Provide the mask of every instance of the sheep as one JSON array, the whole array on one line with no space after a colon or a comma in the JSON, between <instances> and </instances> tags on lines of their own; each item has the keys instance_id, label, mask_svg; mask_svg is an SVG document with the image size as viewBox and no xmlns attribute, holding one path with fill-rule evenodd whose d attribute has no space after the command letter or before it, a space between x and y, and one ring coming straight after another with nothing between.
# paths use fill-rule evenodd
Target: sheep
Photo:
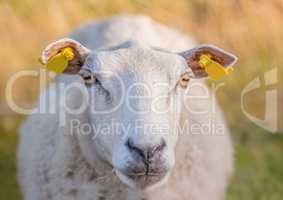
<instances>
[{"instance_id":1,"label":"sheep","mask_svg":"<svg viewBox=\"0 0 283 200\"><path fill-rule=\"evenodd\" d=\"M211 45L196 45L193 40L179 32L157 23L145 16L124 16L110 18L81 26L66 37L50 44L42 52L41 61L46 64L50 58L66 47L71 47L75 56L63 73L57 76L52 84L41 92L35 111L28 118L21 128L18 158L19 180L25 200L149 200L154 199L173 200L219 200L224 199L229 178L233 171L233 150L229 132L222 112L215 100L213 92L209 90L205 83L206 71L198 65L197 60L200 54L209 53L225 66L232 65L237 61L235 56ZM42 107L51 112L37 112Z\"/></svg>"}]
</instances>

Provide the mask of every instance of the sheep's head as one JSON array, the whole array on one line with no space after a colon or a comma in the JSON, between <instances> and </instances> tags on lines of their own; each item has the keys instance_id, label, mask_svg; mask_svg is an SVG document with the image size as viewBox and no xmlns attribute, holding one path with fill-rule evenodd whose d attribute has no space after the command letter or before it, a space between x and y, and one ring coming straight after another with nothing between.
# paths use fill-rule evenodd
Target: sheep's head
<instances>
[{"instance_id":1,"label":"sheep's head","mask_svg":"<svg viewBox=\"0 0 283 200\"><path fill-rule=\"evenodd\" d=\"M87 115L93 129L90 137L82 134L80 145L89 162L99 159L110 164L114 169L120 180L130 187L145 188L160 183L167 178L174 165L175 159L174 151L178 137L178 127L181 115L184 111L182 99L191 79L203 78L207 76L205 70L199 66L198 61L201 54L209 54L217 61L225 66L233 64L237 58L213 46L203 45L182 53L174 53L147 47L142 47L134 43L126 43L116 48L98 51L91 51L72 39L63 39L49 45L44 51L41 60L46 63L50 57L66 47L70 47L74 50L75 58L69 62L69 67L62 73L69 74L78 74L85 80L85 84L89 94L88 110Z\"/></svg>"}]
</instances>

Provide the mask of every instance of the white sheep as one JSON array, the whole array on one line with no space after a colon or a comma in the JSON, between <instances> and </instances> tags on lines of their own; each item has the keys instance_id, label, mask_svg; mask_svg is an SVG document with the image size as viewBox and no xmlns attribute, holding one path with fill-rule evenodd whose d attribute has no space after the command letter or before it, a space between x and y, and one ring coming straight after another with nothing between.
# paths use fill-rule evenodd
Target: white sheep
<instances>
[{"instance_id":1,"label":"white sheep","mask_svg":"<svg viewBox=\"0 0 283 200\"><path fill-rule=\"evenodd\" d=\"M69 37L50 44L42 52L41 60L44 64L53 56L64 48L69 46L73 49L75 56L64 73L56 77L53 84L42 92L34 113L27 119L20 132L19 161L19 179L25 200L146 200L154 199L171 200L220 200L224 198L228 180L233 168L233 150L225 121L212 93L207 88L203 79L207 74L197 63L200 54L210 54L225 66L234 64L236 57L210 45L195 46L192 40L178 32L161 25L144 16L118 16L98 22L85 25L74 31ZM38 112L44 110L49 112Z\"/></svg>"}]
</instances>

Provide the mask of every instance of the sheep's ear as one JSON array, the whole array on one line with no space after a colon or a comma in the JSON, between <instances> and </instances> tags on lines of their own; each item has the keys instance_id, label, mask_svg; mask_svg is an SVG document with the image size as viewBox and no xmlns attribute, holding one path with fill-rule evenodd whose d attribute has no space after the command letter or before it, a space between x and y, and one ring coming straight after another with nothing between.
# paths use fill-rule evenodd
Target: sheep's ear
<instances>
[{"instance_id":1,"label":"sheep's ear","mask_svg":"<svg viewBox=\"0 0 283 200\"><path fill-rule=\"evenodd\" d=\"M59 53L64 49L68 48L67 47L71 48L74 55L74 57L69 61L67 66L64 70L63 73L70 74L77 74L80 70L87 56L90 52L90 50L85 47L78 42L74 40L68 38L64 38L49 44L42 52L40 59L41 63L45 65L49 62L51 58L52 58Z\"/></svg>"},{"instance_id":2,"label":"sheep's ear","mask_svg":"<svg viewBox=\"0 0 283 200\"><path fill-rule=\"evenodd\" d=\"M211 59L219 63L223 66L226 67L231 66L235 64L238 58L234 55L225 51L224 50L212 45L200 45L192 49L181 53L181 54L185 59L189 68L192 70L194 79L195 78L200 78L207 77L208 75L205 70L205 69L201 67L199 63L200 57L202 55L207 55L211 56Z\"/></svg>"}]
</instances>

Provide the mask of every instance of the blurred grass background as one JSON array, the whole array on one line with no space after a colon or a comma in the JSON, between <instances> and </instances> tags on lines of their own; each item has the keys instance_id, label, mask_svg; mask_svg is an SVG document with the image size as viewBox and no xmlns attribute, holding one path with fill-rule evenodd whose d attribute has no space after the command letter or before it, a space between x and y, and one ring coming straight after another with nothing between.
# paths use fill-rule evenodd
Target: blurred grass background
<instances>
[{"instance_id":1,"label":"blurred grass background","mask_svg":"<svg viewBox=\"0 0 283 200\"><path fill-rule=\"evenodd\" d=\"M121 13L145 14L160 22L176 28L195 37L200 43L212 43L234 52L240 58L235 72L225 80L225 85L219 89L217 95L222 105L232 131L236 152L235 156L236 164L236 169L229 188L227 199L232 200L240 199L249 200L281 200L283 195L283 133L272 134L258 127L248 120L241 111L240 98L242 89L252 80L258 76L263 82L263 73L277 66L279 75L283 61L279 55L283 55L283 0L225 0L221 1L199 0L85 0L78 1L72 0L0 0L0 122L0 200L17 200L22 198L16 180L16 159L17 129L23 118L11 112L6 105L4 93L7 80L14 73L22 69L35 69L39 66L37 60L40 51L47 43L70 32L74 27L93 20ZM36 79L19 79L14 88L14 99L24 106L30 106L34 103L39 90ZM261 87L246 97L245 108L259 118L264 118L265 106L264 92L265 88ZM281 115L280 111L278 119L282 119ZM278 83L277 88L283 85ZM282 127L283 123L277 122Z\"/></svg>"}]
</instances>

